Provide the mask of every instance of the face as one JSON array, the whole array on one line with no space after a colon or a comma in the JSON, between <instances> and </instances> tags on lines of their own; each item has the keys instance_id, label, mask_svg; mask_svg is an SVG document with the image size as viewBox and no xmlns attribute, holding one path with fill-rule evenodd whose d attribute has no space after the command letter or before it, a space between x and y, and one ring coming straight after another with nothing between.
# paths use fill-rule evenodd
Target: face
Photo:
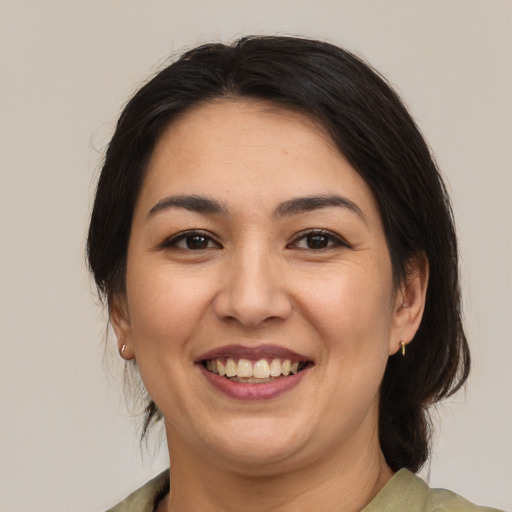
<instances>
[{"instance_id":1,"label":"face","mask_svg":"<svg viewBox=\"0 0 512 512\"><path fill-rule=\"evenodd\" d=\"M218 465L255 472L294 467L338 453L348 457L365 449L377 433L379 387L389 354L396 352L412 327L400 321L403 299L393 284L391 264L379 212L371 190L337 150L322 129L307 117L265 103L221 100L189 111L169 127L157 143L135 208L128 251L125 296L119 297L113 308L113 321L119 343L127 345L125 357L135 357L147 390L163 414L172 457L192 460L199 457Z\"/></svg>"}]
</instances>

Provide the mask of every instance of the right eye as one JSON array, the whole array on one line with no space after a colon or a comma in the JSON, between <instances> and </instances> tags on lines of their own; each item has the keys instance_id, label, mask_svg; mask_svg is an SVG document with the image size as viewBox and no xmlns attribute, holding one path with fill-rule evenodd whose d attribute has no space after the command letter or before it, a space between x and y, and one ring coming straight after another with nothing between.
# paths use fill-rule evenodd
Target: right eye
<instances>
[{"instance_id":1,"label":"right eye","mask_svg":"<svg viewBox=\"0 0 512 512\"><path fill-rule=\"evenodd\" d=\"M219 243L215 241L212 237L207 234L202 232L193 231L189 232L181 233L172 237L166 241L163 245L165 248L174 247L184 250L198 251L221 247Z\"/></svg>"}]
</instances>

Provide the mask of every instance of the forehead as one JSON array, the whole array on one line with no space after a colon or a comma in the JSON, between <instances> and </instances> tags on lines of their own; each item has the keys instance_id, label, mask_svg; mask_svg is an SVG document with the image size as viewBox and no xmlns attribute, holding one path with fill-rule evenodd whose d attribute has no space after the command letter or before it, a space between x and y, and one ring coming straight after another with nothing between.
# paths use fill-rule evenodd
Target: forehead
<instances>
[{"instance_id":1,"label":"forehead","mask_svg":"<svg viewBox=\"0 0 512 512\"><path fill-rule=\"evenodd\" d=\"M291 196L311 195L344 194L361 203L361 210L376 210L375 201L369 187L345 159L320 123L301 113L283 108L267 102L223 99L203 104L188 111L170 124L157 142L149 164L146 178L139 198L142 203L154 203L167 194L207 194L222 202L229 202L235 207L263 208L266 203L288 200Z\"/></svg>"}]
</instances>

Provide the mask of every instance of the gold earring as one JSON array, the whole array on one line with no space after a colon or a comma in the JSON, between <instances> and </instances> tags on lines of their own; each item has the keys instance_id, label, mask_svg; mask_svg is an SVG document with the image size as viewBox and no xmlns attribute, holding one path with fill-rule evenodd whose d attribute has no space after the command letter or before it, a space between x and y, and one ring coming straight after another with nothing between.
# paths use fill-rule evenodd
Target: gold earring
<instances>
[{"instance_id":1,"label":"gold earring","mask_svg":"<svg viewBox=\"0 0 512 512\"><path fill-rule=\"evenodd\" d=\"M123 344L121 348L121 355L124 359L124 353L127 347L126 344Z\"/></svg>"},{"instance_id":2,"label":"gold earring","mask_svg":"<svg viewBox=\"0 0 512 512\"><path fill-rule=\"evenodd\" d=\"M401 348L401 352L402 356L405 356L406 345L407 344L403 341L400 342Z\"/></svg>"}]
</instances>

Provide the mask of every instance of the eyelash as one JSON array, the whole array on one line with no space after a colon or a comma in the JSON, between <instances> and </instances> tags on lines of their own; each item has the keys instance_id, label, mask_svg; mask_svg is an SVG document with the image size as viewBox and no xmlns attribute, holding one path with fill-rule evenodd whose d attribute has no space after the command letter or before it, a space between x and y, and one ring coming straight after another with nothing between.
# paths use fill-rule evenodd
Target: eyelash
<instances>
[{"instance_id":1,"label":"eyelash","mask_svg":"<svg viewBox=\"0 0 512 512\"><path fill-rule=\"evenodd\" d=\"M296 248L300 250L321 251L325 251L337 247L351 247L348 243L339 236L329 231L322 229L311 229L301 233L291 242L285 247L288 249ZM216 241L209 233L197 230L182 232L172 236L161 244L161 248L175 248L188 251L197 251L206 250L214 248L222 248L221 244ZM327 246L314 248L310 247L297 247L298 242L304 240L308 243L308 239L313 237L322 238L327 240ZM206 247L200 247L192 248L189 244L189 240L195 238L202 238L204 243L206 243ZM180 247L179 242L184 242L187 247Z\"/></svg>"},{"instance_id":2,"label":"eyelash","mask_svg":"<svg viewBox=\"0 0 512 512\"><path fill-rule=\"evenodd\" d=\"M190 231L182 232L175 235L164 241L160 248L177 248L183 250L195 251L198 250L205 250L213 248L221 248L222 246L217 242L214 239L209 233L203 231L195 230ZM188 246L187 239L192 239L195 238L204 238L208 246L213 241L213 247L202 247L194 249ZM188 247L180 247L178 244L183 241Z\"/></svg>"},{"instance_id":3,"label":"eyelash","mask_svg":"<svg viewBox=\"0 0 512 512\"><path fill-rule=\"evenodd\" d=\"M299 234L289 245L288 243L287 247L292 248L298 242L302 240L307 240L311 237L315 237L327 239L328 243L327 247L319 247L315 249L308 247L296 247L300 250L325 251L337 247L351 247L348 243L338 235L326 230L322 229L311 229Z\"/></svg>"}]
</instances>

